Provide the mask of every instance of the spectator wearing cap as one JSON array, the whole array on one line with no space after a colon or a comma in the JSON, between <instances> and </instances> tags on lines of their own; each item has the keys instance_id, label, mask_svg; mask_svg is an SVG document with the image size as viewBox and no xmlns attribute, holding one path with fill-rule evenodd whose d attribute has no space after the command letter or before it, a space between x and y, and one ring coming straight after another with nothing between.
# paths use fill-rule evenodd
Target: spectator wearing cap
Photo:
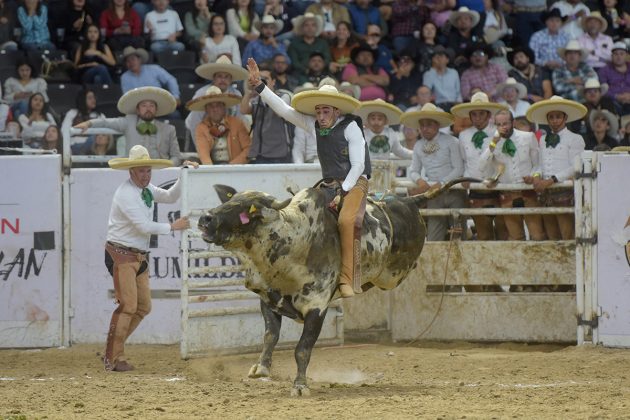
<instances>
[{"instance_id":1,"label":"spectator wearing cap","mask_svg":"<svg viewBox=\"0 0 630 420\"><path fill-rule=\"evenodd\" d=\"M282 54L289 60L284 43L278 41L275 36L283 27L282 21L276 19L270 15L265 15L262 20L255 23L256 28L260 31L260 38L249 42L245 48L242 59L243 63L247 62L248 58L253 58L258 62L263 62L271 60L277 54Z\"/></svg>"},{"instance_id":2,"label":"spectator wearing cap","mask_svg":"<svg viewBox=\"0 0 630 420\"><path fill-rule=\"evenodd\" d=\"M169 4L169 0L152 0L154 9L145 16L144 25L144 32L150 35L151 41L150 49L154 53L158 53L164 51L184 51L185 45L176 39L182 35L184 29L180 18L177 12L168 8Z\"/></svg>"},{"instance_id":3,"label":"spectator wearing cap","mask_svg":"<svg viewBox=\"0 0 630 420\"><path fill-rule=\"evenodd\" d=\"M417 71L415 63L408 53L403 53L395 59L395 65L394 70L390 78L388 101L403 110L406 109L412 105L411 101L414 90L417 86L421 85L423 81L422 75Z\"/></svg>"},{"instance_id":4,"label":"spectator wearing cap","mask_svg":"<svg viewBox=\"0 0 630 420\"><path fill-rule=\"evenodd\" d=\"M408 0L395 0L392 5L391 29L390 34L393 39L393 44L395 51L399 54L411 46L412 43L415 42L414 33L419 28L423 26L425 22L430 21L430 11L428 7L420 2Z\"/></svg>"},{"instance_id":5,"label":"spectator wearing cap","mask_svg":"<svg viewBox=\"0 0 630 420\"><path fill-rule=\"evenodd\" d=\"M311 13L321 17L324 23L322 34L322 36L326 39L332 40L335 36L337 26L341 22L351 22L351 18L348 9L345 7L332 0L320 0L322 1L310 5L306 10L306 13Z\"/></svg>"},{"instance_id":6,"label":"spectator wearing cap","mask_svg":"<svg viewBox=\"0 0 630 420\"><path fill-rule=\"evenodd\" d=\"M529 47L519 46L507 53L507 58L512 68L508 71L508 75L526 87L528 93L527 99L532 102L536 102L551 97L553 92L551 81L551 76L548 70L540 66L535 64L535 57L533 52Z\"/></svg>"},{"instance_id":7,"label":"spectator wearing cap","mask_svg":"<svg viewBox=\"0 0 630 420\"><path fill-rule=\"evenodd\" d=\"M542 14L541 18L544 23L546 28L536 32L531 36L529 43L529 47L535 54L535 62L539 65L543 66L549 69L553 69L562 66L562 59L556 50L565 46L570 38L565 33L560 30L563 22L566 20L561 14L559 10L554 8L549 11Z\"/></svg>"},{"instance_id":8,"label":"spectator wearing cap","mask_svg":"<svg viewBox=\"0 0 630 420\"><path fill-rule=\"evenodd\" d=\"M579 0L561 0L552 4L550 8L557 8L560 12L562 16L566 18L565 22L561 30L571 39L576 39L581 36L583 32L580 23L580 19L590 13L589 8Z\"/></svg>"},{"instance_id":9,"label":"spectator wearing cap","mask_svg":"<svg viewBox=\"0 0 630 420\"><path fill-rule=\"evenodd\" d=\"M606 83L609 87L607 95L615 100L622 115L630 113L630 66L628 66L628 53L626 44L623 42L616 42L612 48L612 55L611 62L599 70L599 78L601 83Z\"/></svg>"},{"instance_id":10,"label":"spectator wearing cap","mask_svg":"<svg viewBox=\"0 0 630 420\"><path fill-rule=\"evenodd\" d=\"M579 44L588 52L587 62L592 68L597 69L605 66L611 59L611 55L613 43L612 38L604 33L607 27L606 21L599 12L591 12L589 15L582 17L581 22L584 33L578 39Z\"/></svg>"},{"instance_id":11,"label":"spectator wearing cap","mask_svg":"<svg viewBox=\"0 0 630 420\"><path fill-rule=\"evenodd\" d=\"M435 101L435 97L432 92L430 88L424 85L420 85L416 90L415 96L411 100L415 105L407 109L406 112L417 111L421 109L424 105L428 103L432 103Z\"/></svg>"},{"instance_id":12,"label":"spectator wearing cap","mask_svg":"<svg viewBox=\"0 0 630 420\"><path fill-rule=\"evenodd\" d=\"M368 26L367 45L376 53L376 65L384 70L389 74L392 72L393 68L391 63L393 58L390 48L384 43L382 35L382 28L375 24L369 24Z\"/></svg>"},{"instance_id":13,"label":"spectator wearing cap","mask_svg":"<svg viewBox=\"0 0 630 420\"><path fill-rule=\"evenodd\" d=\"M489 58L491 58L492 51L488 46L481 44L477 44L468 49L468 56L470 57L471 67L463 72L461 78L461 92L464 99L468 101L476 88L488 94L491 99L496 99L496 86L507 79L507 73L501 65L489 62Z\"/></svg>"},{"instance_id":14,"label":"spectator wearing cap","mask_svg":"<svg viewBox=\"0 0 630 420\"><path fill-rule=\"evenodd\" d=\"M348 8L355 32L362 40L367 41L368 27L369 24L374 24L380 27L382 32L386 30L386 25L382 18L378 8L372 5L370 0L356 0L353 2L348 4Z\"/></svg>"},{"instance_id":15,"label":"spectator wearing cap","mask_svg":"<svg viewBox=\"0 0 630 420\"><path fill-rule=\"evenodd\" d=\"M581 47L577 40L570 40L564 48L559 48L558 53L564 58L564 66L553 70L552 75L552 83L556 94L564 98L580 102L584 100L583 90L585 81L590 78L597 78L597 74L585 61L587 54Z\"/></svg>"},{"instance_id":16,"label":"spectator wearing cap","mask_svg":"<svg viewBox=\"0 0 630 420\"><path fill-rule=\"evenodd\" d=\"M323 55L326 65L331 62L330 49L327 41L319 37L323 29L323 19L319 16L309 13L293 18L293 25L296 36L291 39L288 49L288 54L290 58L295 76L306 74L310 57L313 52L319 52Z\"/></svg>"},{"instance_id":17,"label":"spectator wearing cap","mask_svg":"<svg viewBox=\"0 0 630 420\"><path fill-rule=\"evenodd\" d=\"M462 98L459 75L456 70L448 67L448 64L453 53L439 44L434 50L431 58L432 64L431 68L423 75L423 85L427 86L434 95L436 104L441 108L448 111L454 104L462 102Z\"/></svg>"},{"instance_id":18,"label":"spectator wearing cap","mask_svg":"<svg viewBox=\"0 0 630 420\"><path fill-rule=\"evenodd\" d=\"M591 112L588 118L592 131L584 136L585 146L585 150L603 151L610 150L619 145L616 139L619 127L619 119L616 115L606 110L596 110Z\"/></svg>"},{"instance_id":19,"label":"spectator wearing cap","mask_svg":"<svg viewBox=\"0 0 630 420\"><path fill-rule=\"evenodd\" d=\"M505 82L498 85L497 88L497 96L501 98L498 102L507 105L514 118L525 116L528 108L530 107L530 103L522 99L527 98L527 90L525 86L514 79L510 77Z\"/></svg>"},{"instance_id":20,"label":"spectator wearing cap","mask_svg":"<svg viewBox=\"0 0 630 420\"><path fill-rule=\"evenodd\" d=\"M478 12L470 10L466 7L461 7L455 12L451 13L449 20L452 26L448 36L447 45L454 53L453 65L461 72L469 63L467 52L470 47L483 41L480 31L475 28L480 20L480 16Z\"/></svg>"},{"instance_id":21,"label":"spectator wearing cap","mask_svg":"<svg viewBox=\"0 0 630 420\"><path fill-rule=\"evenodd\" d=\"M331 76L330 72L328 70L326 65L325 58L321 52L316 51L311 54L308 61L308 66L306 74L300 74L298 77L298 83L302 84L308 82L318 85L322 79Z\"/></svg>"},{"instance_id":22,"label":"spectator wearing cap","mask_svg":"<svg viewBox=\"0 0 630 420\"><path fill-rule=\"evenodd\" d=\"M590 124L590 114L595 111L600 110L606 110L614 114L617 114L614 102L611 98L605 95L608 89L608 85L602 85L596 78L586 79L584 86L584 100L583 105L587 107L588 112L585 118L568 124L570 130L584 136L592 132L592 128Z\"/></svg>"},{"instance_id":23,"label":"spectator wearing cap","mask_svg":"<svg viewBox=\"0 0 630 420\"><path fill-rule=\"evenodd\" d=\"M381 99L386 100L386 93L385 88L390 84L390 77L383 69L375 65L375 52L368 45L364 44L352 50L351 56L352 62L345 67L342 76L342 80L361 86L361 95L360 100L364 101L368 100Z\"/></svg>"}]
</instances>

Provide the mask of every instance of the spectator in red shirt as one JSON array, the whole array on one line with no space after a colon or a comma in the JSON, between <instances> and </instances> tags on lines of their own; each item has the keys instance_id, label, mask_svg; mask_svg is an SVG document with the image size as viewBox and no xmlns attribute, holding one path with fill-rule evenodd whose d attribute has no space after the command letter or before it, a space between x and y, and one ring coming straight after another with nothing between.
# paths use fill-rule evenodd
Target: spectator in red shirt
<instances>
[{"instance_id":1,"label":"spectator in red shirt","mask_svg":"<svg viewBox=\"0 0 630 420\"><path fill-rule=\"evenodd\" d=\"M100 17L100 25L101 31L105 30L108 43L112 50L119 51L130 45L136 48L144 48L144 39L141 34L142 26L139 15L132 9L128 0L109 0L109 5L107 9L103 11Z\"/></svg>"}]
</instances>

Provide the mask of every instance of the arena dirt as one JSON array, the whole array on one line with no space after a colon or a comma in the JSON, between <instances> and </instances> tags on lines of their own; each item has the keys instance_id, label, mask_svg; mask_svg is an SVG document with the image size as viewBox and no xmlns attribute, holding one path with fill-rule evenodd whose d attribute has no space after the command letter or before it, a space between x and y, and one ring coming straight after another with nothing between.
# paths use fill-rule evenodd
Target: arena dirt
<instances>
[{"instance_id":1,"label":"arena dirt","mask_svg":"<svg viewBox=\"0 0 630 420\"><path fill-rule=\"evenodd\" d=\"M275 354L272 380L251 380L246 378L247 369L258 359L256 354L180 360L178 346L129 346L127 353L136 370L130 373L105 373L100 362L100 345L81 345L60 349L0 351L0 418L100 419L141 418L187 419L192 418L250 419L427 418L439 419L464 418L630 418L630 350L587 347L511 344L485 345L463 343L422 343L413 347L397 345L349 344L345 347L315 349L309 371L311 397L291 398L289 391L295 368L292 351L280 351Z\"/></svg>"}]
</instances>

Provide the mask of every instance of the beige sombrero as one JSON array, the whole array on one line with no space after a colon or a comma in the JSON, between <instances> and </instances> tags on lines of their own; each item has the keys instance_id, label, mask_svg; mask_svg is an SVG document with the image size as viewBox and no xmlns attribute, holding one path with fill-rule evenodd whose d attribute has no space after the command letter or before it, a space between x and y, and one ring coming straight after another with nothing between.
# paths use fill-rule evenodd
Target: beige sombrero
<instances>
[{"instance_id":1,"label":"beige sombrero","mask_svg":"<svg viewBox=\"0 0 630 420\"><path fill-rule=\"evenodd\" d=\"M361 101L359 108L354 113L363 119L364 123L367 121L369 114L376 112L382 113L386 116L388 125L392 125L399 124L401 116L403 112L396 106L380 99L365 101Z\"/></svg>"},{"instance_id":2,"label":"beige sombrero","mask_svg":"<svg viewBox=\"0 0 630 420\"><path fill-rule=\"evenodd\" d=\"M504 89L509 88L513 88L517 90L519 99L524 99L527 95L527 89L525 85L519 82L515 78L509 77L501 84L497 85L496 89L497 95L502 95Z\"/></svg>"},{"instance_id":3,"label":"beige sombrero","mask_svg":"<svg viewBox=\"0 0 630 420\"><path fill-rule=\"evenodd\" d=\"M139 167L144 167L148 166L154 169L160 169L174 166L173 165L173 161L166 159L151 159L148 151L143 145L135 145L130 149L128 158L115 158L108 161L109 166L113 169L124 170Z\"/></svg>"},{"instance_id":4,"label":"beige sombrero","mask_svg":"<svg viewBox=\"0 0 630 420\"><path fill-rule=\"evenodd\" d=\"M608 84L604 83L605 84L600 84L599 80L596 78L588 78L585 82L583 89L584 91L590 89L599 89L602 95L605 95L608 91L609 87Z\"/></svg>"},{"instance_id":5,"label":"beige sombrero","mask_svg":"<svg viewBox=\"0 0 630 420\"><path fill-rule=\"evenodd\" d=\"M232 75L233 81L246 80L249 75L247 70L240 66L232 63L231 59L223 54L213 63L208 63L198 66L195 70L196 74L205 79L212 80L216 72L223 72Z\"/></svg>"},{"instance_id":6,"label":"beige sombrero","mask_svg":"<svg viewBox=\"0 0 630 420\"><path fill-rule=\"evenodd\" d=\"M123 61L129 56L134 55L138 56L143 64L147 62L149 58L149 54L148 53L145 49L141 48L135 48L132 46L126 46L128 47L124 48L122 57Z\"/></svg>"},{"instance_id":7,"label":"beige sombrero","mask_svg":"<svg viewBox=\"0 0 630 420\"><path fill-rule=\"evenodd\" d=\"M164 89L156 87L139 87L131 90L125 93L118 101L117 107L120 112L126 115L136 114L137 105L142 101L149 100L154 101L157 105L156 117L171 114L177 107L177 101L170 92Z\"/></svg>"},{"instance_id":8,"label":"beige sombrero","mask_svg":"<svg viewBox=\"0 0 630 420\"><path fill-rule=\"evenodd\" d=\"M594 122L597 117L602 116L609 121L609 128L607 132L608 136L613 137L611 138L616 138L619 128L619 121L618 117L609 111L604 109L600 110L594 110L590 112L589 119L589 123L592 130Z\"/></svg>"},{"instance_id":9,"label":"beige sombrero","mask_svg":"<svg viewBox=\"0 0 630 420\"><path fill-rule=\"evenodd\" d=\"M559 111L564 112L567 116L567 122L570 122L582 119L587 114L587 108L583 105L574 101L565 99L554 94L551 98L537 102L531 105L525 114L528 121L539 124L548 124L547 117L548 112Z\"/></svg>"},{"instance_id":10,"label":"beige sombrero","mask_svg":"<svg viewBox=\"0 0 630 420\"><path fill-rule=\"evenodd\" d=\"M211 86L206 90L205 95L191 100L186 104L186 108L191 111L205 111L205 106L210 103L219 102L224 103L228 108L240 103L243 99L239 96L231 93L225 93L221 92L220 88L216 86Z\"/></svg>"},{"instance_id":11,"label":"beige sombrero","mask_svg":"<svg viewBox=\"0 0 630 420\"><path fill-rule=\"evenodd\" d=\"M561 47L557 49L557 51L560 57L564 58L566 52L571 51L580 52L581 56L581 60L583 61L587 58L588 54L587 50L582 47L577 40L573 39L567 43L565 47Z\"/></svg>"},{"instance_id":12,"label":"beige sombrero","mask_svg":"<svg viewBox=\"0 0 630 420\"><path fill-rule=\"evenodd\" d=\"M315 37L319 36L323 30L324 26L324 21L322 16L316 15L312 13L308 12L303 15L298 16L292 19L291 22L293 26L296 35L301 36L302 34L302 28L303 22L307 19L314 19L317 25L317 29Z\"/></svg>"},{"instance_id":13,"label":"beige sombrero","mask_svg":"<svg viewBox=\"0 0 630 420\"><path fill-rule=\"evenodd\" d=\"M450 23L454 26L456 21L460 16L465 15L469 15L472 19L472 27L475 27L479 23L480 17L479 13L464 6L465 7L460 7L457 11L451 12L448 19Z\"/></svg>"},{"instance_id":14,"label":"beige sombrero","mask_svg":"<svg viewBox=\"0 0 630 420\"><path fill-rule=\"evenodd\" d=\"M262 19L255 22L254 25L257 30L260 31L263 25L275 25L275 32L276 34L282 30L284 25L283 21L279 19L275 19L273 16L269 15L264 15Z\"/></svg>"},{"instance_id":15,"label":"beige sombrero","mask_svg":"<svg viewBox=\"0 0 630 420\"><path fill-rule=\"evenodd\" d=\"M339 109L343 115L353 113L360 104L358 100L344 93L339 92L336 87L329 85L325 85L317 90L300 92L293 97L292 102L292 107L300 112L311 115L315 115L315 107L318 105L325 105L334 107Z\"/></svg>"},{"instance_id":16,"label":"beige sombrero","mask_svg":"<svg viewBox=\"0 0 630 420\"><path fill-rule=\"evenodd\" d=\"M603 17L599 11L591 11L590 14L582 17L580 23L583 30L586 31L585 25L588 20L591 19L595 19L599 21L601 25L600 32L600 33L604 33L606 30L608 26L607 20Z\"/></svg>"},{"instance_id":17,"label":"beige sombrero","mask_svg":"<svg viewBox=\"0 0 630 420\"><path fill-rule=\"evenodd\" d=\"M483 110L488 111L494 115L497 111L509 109L506 105L493 102L490 101L486 93L482 92L476 92L471 98L471 102L456 105L451 108L450 113L457 117L464 118L469 118L469 113L474 110Z\"/></svg>"},{"instance_id":18,"label":"beige sombrero","mask_svg":"<svg viewBox=\"0 0 630 420\"><path fill-rule=\"evenodd\" d=\"M355 98L356 99L360 99L361 94L361 90L360 86L351 83L346 81L344 81L339 85L339 89L342 93L346 93L351 92L351 96Z\"/></svg>"},{"instance_id":19,"label":"beige sombrero","mask_svg":"<svg viewBox=\"0 0 630 420\"><path fill-rule=\"evenodd\" d=\"M441 128L447 127L453 124L454 120L454 116L449 113L442 110L431 103L425 103L420 110L404 112L400 117L400 123L406 126L406 127L419 129L420 127L419 121L422 119L429 119L438 122Z\"/></svg>"}]
</instances>

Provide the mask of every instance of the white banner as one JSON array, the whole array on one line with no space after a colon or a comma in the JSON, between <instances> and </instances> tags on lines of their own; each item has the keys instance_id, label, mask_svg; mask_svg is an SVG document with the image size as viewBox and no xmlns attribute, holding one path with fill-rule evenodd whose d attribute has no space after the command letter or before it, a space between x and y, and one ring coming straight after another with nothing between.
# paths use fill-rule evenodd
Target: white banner
<instances>
[{"instance_id":1,"label":"white banner","mask_svg":"<svg viewBox=\"0 0 630 420\"><path fill-rule=\"evenodd\" d=\"M62 283L62 232L61 179L60 175L61 161L60 156L4 156L0 157L0 271L0 341L3 347L36 347L57 346L61 344Z\"/></svg>"}]
</instances>

